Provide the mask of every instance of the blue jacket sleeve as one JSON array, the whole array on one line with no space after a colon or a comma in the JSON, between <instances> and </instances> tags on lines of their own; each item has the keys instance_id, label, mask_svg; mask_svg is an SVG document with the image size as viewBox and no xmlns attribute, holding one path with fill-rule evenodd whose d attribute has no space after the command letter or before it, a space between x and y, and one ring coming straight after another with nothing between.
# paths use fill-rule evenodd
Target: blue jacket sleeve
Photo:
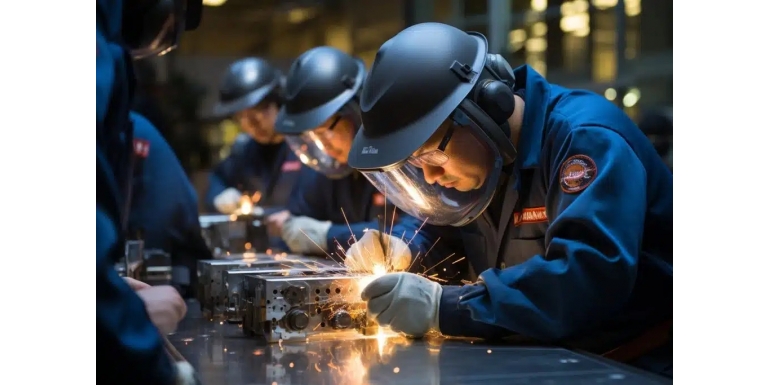
<instances>
[{"instance_id":1,"label":"blue jacket sleeve","mask_svg":"<svg viewBox=\"0 0 770 385\"><path fill-rule=\"evenodd\" d=\"M322 185L325 181L319 177L320 175L310 168L303 166L299 177L292 190L287 209L295 216L305 216L324 221L329 219L325 208L328 204L324 191L329 189Z\"/></svg>"},{"instance_id":2,"label":"blue jacket sleeve","mask_svg":"<svg viewBox=\"0 0 770 385\"><path fill-rule=\"evenodd\" d=\"M517 333L544 341L555 341L572 336L618 312L629 299L636 277L646 210L646 171L638 157L623 138L610 129L599 127L576 127L565 134L564 140L554 141L553 148L544 148L547 165L544 171L548 185L546 201L550 224L545 237L546 255L536 255L523 263L503 270L491 269L484 271L476 284L459 287L444 287L440 306L440 331L448 335L489 338L498 338ZM581 191L568 192L561 185L561 167L574 156L582 156L595 174Z\"/></svg>"},{"instance_id":3,"label":"blue jacket sleeve","mask_svg":"<svg viewBox=\"0 0 770 385\"><path fill-rule=\"evenodd\" d=\"M122 252L118 246L117 227L97 205L97 238L96 321L96 336L99 359L98 383L112 384L123 383L148 384L175 384L175 368L165 351L159 332L149 319L142 301L118 275L114 268L114 263Z\"/></svg>"},{"instance_id":4,"label":"blue jacket sleeve","mask_svg":"<svg viewBox=\"0 0 770 385\"><path fill-rule=\"evenodd\" d=\"M295 216L305 216L321 221L328 221L332 220L329 208L331 198L326 193L332 190L331 181L321 174L307 167L303 166L300 177L294 185L288 205L288 210ZM363 234L363 230L367 228L377 228L377 221L352 223L349 228L347 223L334 223L327 234L327 252L334 252L338 250L338 242L345 250L348 248L352 230L354 235L359 239Z\"/></svg>"},{"instance_id":5,"label":"blue jacket sleeve","mask_svg":"<svg viewBox=\"0 0 770 385\"><path fill-rule=\"evenodd\" d=\"M409 246L414 261L410 268L410 272L423 275L443 283L455 283L467 278L467 262L464 257L465 253L463 247L461 237L457 228L449 226L436 226L430 225L419 219L401 212L399 221L393 226L392 235L403 239Z\"/></svg>"},{"instance_id":6,"label":"blue jacket sleeve","mask_svg":"<svg viewBox=\"0 0 770 385\"><path fill-rule=\"evenodd\" d=\"M209 177L209 184L205 198L205 205L208 210L216 211L214 204L214 199L222 192L229 187L234 187L234 183L232 180L231 175L236 162L232 155L230 155L217 165L212 171Z\"/></svg>"}]
</instances>

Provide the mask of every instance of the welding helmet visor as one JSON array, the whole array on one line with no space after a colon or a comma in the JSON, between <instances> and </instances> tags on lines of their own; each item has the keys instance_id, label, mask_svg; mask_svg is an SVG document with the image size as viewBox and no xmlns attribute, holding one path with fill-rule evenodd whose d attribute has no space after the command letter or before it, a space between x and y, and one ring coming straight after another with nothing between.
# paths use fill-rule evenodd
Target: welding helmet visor
<instances>
[{"instance_id":1,"label":"welding helmet visor","mask_svg":"<svg viewBox=\"0 0 770 385\"><path fill-rule=\"evenodd\" d=\"M402 160L390 166L374 169L359 169L374 186L399 208L413 216L434 225L464 226L482 214L492 200L499 182L503 164L502 156L494 143L464 109L465 100L439 125L430 129L424 127L419 130L430 135L419 148L413 149L407 143L415 141L407 138L390 138L389 143L374 140L367 144L354 144L353 148L361 152L356 159L362 159L368 155L374 156L383 151L398 155Z\"/></svg>"},{"instance_id":2,"label":"welding helmet visor","mask_svg":"<svg viewBox=\"0 0 770 385\"><path fill-rule=\"evenodd\" d=\"M338 179L347 176L353 171L343 159L347 155L355 130L346 128L350 125L342 120L353 122L352 128L357 128L360 124L359 109L357 103L351 100L335 113L333 113L315 128L304 131L297 135L285 135L285 140L292 150L302 163L331 179Z\"/></svg>"}]
</instances>

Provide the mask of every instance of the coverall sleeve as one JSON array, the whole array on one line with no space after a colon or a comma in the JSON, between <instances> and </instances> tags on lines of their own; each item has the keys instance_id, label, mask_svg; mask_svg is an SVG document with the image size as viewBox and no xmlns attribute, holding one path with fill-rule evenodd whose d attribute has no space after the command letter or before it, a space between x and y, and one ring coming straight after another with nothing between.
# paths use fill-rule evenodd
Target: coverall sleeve
<instances>
[{"instance_id":1,"label":"coverall sleeve","mask_svg":"<svg viewBox=\"0 0 770 385\"><path fill-rule=\"evenodd\" d=\"M535 255L524 263L505 269L490 269L482 272L477 284L444 288L440 306L440 331L448 335L489 338L498 338L517 333L544 341L556 341L573 335L600 322L620 310L629 298L636 279L646 208L646 171L638 157L624 139L612 130L601 127L577 127L572 130L564 129L563 140L554 140L552 145L543 149L544 175L547 181L546 209L550 224L545 236L546 255ZM565 164L569 166L576 159L581 159L593 175L576 189L562 183ZM572 176L580 174L580 165L566 172Z\"/></svg>"},{"instance_id":2,"label":"coverall sleeve","mask_svg":"<svg viewBox=\"0 0 770 385\"><path fill-rule=\"evenodd\" d=\"M216 211L216 207L214 205L214 200L221 192L230 187L235 187L236 184L233 179L234 169L236 166L236 160L231 154L221 162L214 168L209 177L209 184L205 199L205 205L208 210Z\"/></svg>"},{"instance_id":3,"label":"coverall sleeve","mask_svg":"<svg viewBox=\"0 0 770 385\"><path fill-rule=\"evenodd\" d=\"M352 232L359 239L363 234L363 230L367 228L377 228L377 221L352 223L349 228L347 223L335 223L332 219L331 209L330 192L332 186L329 180L321 174L307 167L303 167L300 177L294 185L288 207L293 216L306 216L321 221L332 221L333 223L327 234L327 251L331 252L338 250L337 241L347 251Z\"/></svg>"},{"instance_id":4,"label":"coverall sleeve","mask_svg":"<svg viewBox=\"0 0 770 385\"><path fill-rule=\"evenodd\" d=\"M107 215L97 205L96 228L97 250L96 309L96 336L99 359L98 383L111 384L123 383L146 384L174 384L176 380L176 370L164 349L160 334L147 315L143 302L118 275L112 262L116 260L117 255L122 253L118 246L117 228Z\"/></svg>"},{"instance_id":5,"label":"coverall sleeve","mask_svg":"<svg viewBox=\"0 0 770 385\"><path fill-rule=\"evenodd\" d=\"M313 170L307 167L303 166L301 173L297 181L293 187L287 207L287 208L293 216L306 216L323 221L328 220L328 214L325 208L329 203L324 204L325 200L325 195L323 190L328 187L322 185L324 181L319 179L319 175Z\"/></svg>"}]
</instances>

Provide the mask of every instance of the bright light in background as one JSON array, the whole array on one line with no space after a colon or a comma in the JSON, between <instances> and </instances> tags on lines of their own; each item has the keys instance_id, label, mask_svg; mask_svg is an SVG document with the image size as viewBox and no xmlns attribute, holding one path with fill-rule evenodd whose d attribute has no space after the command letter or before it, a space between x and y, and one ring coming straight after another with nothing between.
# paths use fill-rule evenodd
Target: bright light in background
<instances>
[{"instance_id":1,"label":"bright light in background","mask_svg":"<svg viewBox=\"0 0 770 385\"><path fill-rule=\"evenodd\" d=\"M227 0L203 0L203 5L206 6L213 6L211 7L219 6L223 5Z\"/></svg>"},{"instance_id":2,"label":"bright light in background","mask_svg":"<svg viewBox=\"0 0 770 385\"><path fill-rule=\"evenodd\" d=\"M547 0L531 0L531 7L533 11L541 12L546 10L547 8Z\"/></svg>"},{"instance_id":3,"label":"bright light in background","mask_svg":"<svg viewBox=\"0 0 770 385\"><path fill-rule=\"evenodd\" d=\"M605 91L604 95L606 98L607 99L611 101L615 100L617 96L617 91L613 88L609 88Z\"/></svg>"},{"instance_id":4,"label":"bright light in background","mask_svg":"<svg viewBox=\"0 0 770 385\"><path fill-rule=\"evenodd\" d=\"M626 94L623 98L622 102L625 107L633 107L639 101L640 97L640 91L636 88L631 88Z\"/></svg>"}]
</instances>

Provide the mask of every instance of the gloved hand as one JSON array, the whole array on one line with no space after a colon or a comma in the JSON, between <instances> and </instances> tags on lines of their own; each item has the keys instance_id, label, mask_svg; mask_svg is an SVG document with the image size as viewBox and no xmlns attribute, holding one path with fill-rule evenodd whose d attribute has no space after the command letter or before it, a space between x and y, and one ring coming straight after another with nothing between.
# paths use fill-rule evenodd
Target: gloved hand
<instances>
[{"instance_id":1,"label":"gloved hand","mask_svg":"<svg viewBox=\"0 0 770 385\"><path fill-rule=\"evenodd\" d=\"M389 273L377 278L367 285L362 292L362 299L367 302L367 309L369 316L373 316L379 325L388 326L394 331L402 332L411 337L421 337L432 329L438 330L438 321L440 300L443 288L437 283L415 274L402 272L400 273Z\"/></svg>"},{"instance_id":2,"label":"gloved hand","mask_svg":"<svg viewBox=\"0 0 770 385\"><path fill-rule=\"evenodd\" d=\"M234 188L227 188L215 197L214 202L214 206L220 213L225 214L231 214L238 209L240 200L242 195L241 192Z\"/></svg>"},{"instance_id":3,"label":"gloved hand","mask_svg":"<svg viewBox=\"0 0 770 385\"><path fill-rule=\"evenodd\" d=\"M288 210L281 210L283 211L276 212L272 214L266 218L267 229L270 236L278 237L282 236L283 229L284 223L292 216Z\"/></svg>"},{"instance_id":4,"label":"gloved hand","mask_svg":"<svg viewBox=\"0 0 770 385\"><path fill-rule=\"evenodd\" d=\"M374 272L374 265L384 266L386 271L403 271L408 269L411 263L412 258L411 251L406 242L394 236L386 234L382 234L382 242L380 242L380 232L377 230L368 230L363 237L351 246L346 253L345 266L353 271L370 272Z\"/></svg>"},{"instance_id":5,"label":"gloved hand","mask_svg":"<svg viewBox=\"0 0 770 385\"><path fill-rule=\"evenodd\" d=\"M327 251L327 238L328 232L332 224L330 221L321 221L308 217L300 216L298 217L290 217L284 222L282 232L282 237L284 241L293 253L301 254L314 253L321 251Z\"/></svg>"}]
</instances>

